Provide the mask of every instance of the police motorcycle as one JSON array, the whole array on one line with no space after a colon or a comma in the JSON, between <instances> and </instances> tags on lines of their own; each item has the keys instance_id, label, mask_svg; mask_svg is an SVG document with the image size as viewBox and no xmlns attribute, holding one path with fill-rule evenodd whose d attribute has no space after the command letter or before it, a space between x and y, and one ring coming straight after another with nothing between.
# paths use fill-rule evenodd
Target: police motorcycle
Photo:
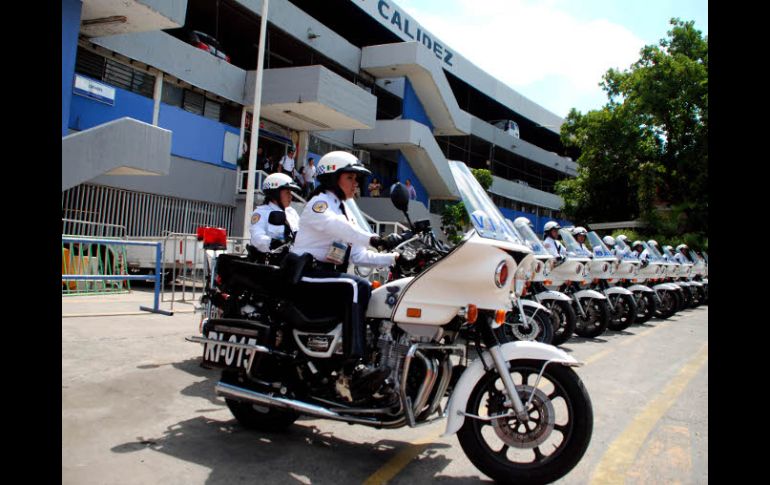
<instances>
[{"instance_id":1,"label":"police motorcycle","mask_svg":"<svg viewBox=\"0 0 770 485\"><path fill-rule=\"evenodd\" d=\"M626 288L610 285L616 278L615 273L619 267L619 262L595 231L589 231L586 235L586 239L594 256L589 263L589 270L592 278L590 288L602 292L607 298L610 311L610 320L608 324L609 329L617 331L626 329L636 321L637 308L636 301L632 292Z\"/></svg>"},{"instance_id":2,"label":"police motorcycle","mask_svg":"<svg viewBox=\"0 0 770 485\"><path fill-rule=\"evenodd\" d=\"M657 303L655 311L656 318L666 319L672 316L679 311L683 304L683 298L680 287L664 281L668 270L668 266L658 251L646 242L642 241L634 241L633 246L640 245L643 249L642 254L647 253L647 260L642 259L639 276L649 282L657 297Z\"/></svg>"},{"instance_id":3,"label":"police motorcycle","mask_svg":"<svg viewBox=\"0 0 770 485\"><path fill-rule=\"evenodd\" d=\"M641 263L635 254L622 237L614 238L611 236L605 236L604 241L608 238L615 243L615 254L618 259L618 265L614 274L617 286L625 288L632 292L637 308L636 319L636 323L645 323L654 316L657 304L657 297L655 291L651 288L643 284L646 280L645 276L640 274L640 267Z\"/></svg>"},{"instance_id":4,"label":"police motorcycle","mask_svg":"<svg viewBox=\"0 0 770 485\"><path fill-rule=\"evenodd\" d=\"M677 291L679 295L678 306L677 311L681 311L691 306L692 300L688 285L682 284L678 280L680 268L680 264L673 260L672 255L668 253L654 240L648 240L648 247L655 252L660 258L663 263L665 270L663 274L663 282L672 285Z\"/></svg>"},{"instance_id":5,"label":"police motorcycle","mask_svg":"<svg viewBox=\"0 0 770 485\"><path fill-rule=\"evenodd\" d=\"M220 290L228 293L232 304L222 318L208 319L203 326L203 335L186 339L203 345L203 364L224 370L215 388L238 421L247 428L281 430L303 415L380 428L414 427L447 418L444 436L456 435L469 460L482 472L500 482L549 483L565 475L582 459L592 435L593 415L590 397L573 367L582 365L567 353L550 345L525 341L501 343L496 334L512 307L511 288L532 269L532 251L522 244L464 163L448 162L474 226L460 242L415 276L395 279L373 290L367 310L366 360L391 372L384 384L376 389L355 388L344 369L343 311L337 311L332 301L321 302L320 315L309 317L302 303L314 296L303 291L302 266L308 259L290 253L280 266L255 264L238 255L219 255ZM399 209L406 212L409 196L400 184L390 197ZM405 240L426 235L426 227L410 224ZM396 264L414 264L402 248ZM453 366L449 356L459 354L460 365ZM444 408L441 404L444 396L450 397Z\"/></svg>"},{"instance_id":6,"label":"police motorcycle","mask_svg":"<svg viewBox=\"0 0 770 485\"><path fill-rule=\"evenodd\" d=\"M591 289L584 289L580 286L587 284L590 278L589 265L592 255L579 246L568 228L562 228L558 231L567 252L567 257L552 269L549 277L551 284L546 286L550 289L556 289L572 299L573 309L578 317L575 329L575 334L587 338L593 338L605 332L610 320L610 311L606 295Z\"/></svg>"},{"instance_id":7,"label":"police motorcycle","mask_svg":"<svg viewBox=\"0 0 770 485\"><path fill-rule=\"evenodd\" d=\"M708 289L707 266L705 259L694 250L690 249L689 252L689 257L693 263L693 276L692 280L701 284L701 292L702 290L701 299L703 304L708 304Z\"/></svg>"},{"instance_id":8,"label":"police motorcycle","mask_svg":"<svg viewBox=\"0 0 770 485\"><path fill-rule=\"evenodd\" d=\"M689 306L695 308L703 304L705 297L702 283L694 280L694 262L680 250L688 247L684 244L680 244L676 250L672 246L668 245L663 247L665 254L673 261L679 263L678 271L675 277L674 282L684 287L685 292L689 294Z\"/></svg>"},{"instance_id":9,"label":"police motorcycle","mask_svg":"<svg viewBox=\"0 0 770 485\"><path fill-rule=\"evenodd\" d=\"M557 263L556 259L545 249L541 240L533 230L531 222L525 217L518 217L512 224L522 238L533 251L538 261L537 265L534 269L532 278L527 281L522 291L522 302L534 301L543 305L549 312L553 327L552 345L560 345L567 341L574 333L577 317L572 305L572 298L556 290L548 290L547 285L553 284L550 275Z\"/></svg>"}]
</instances>

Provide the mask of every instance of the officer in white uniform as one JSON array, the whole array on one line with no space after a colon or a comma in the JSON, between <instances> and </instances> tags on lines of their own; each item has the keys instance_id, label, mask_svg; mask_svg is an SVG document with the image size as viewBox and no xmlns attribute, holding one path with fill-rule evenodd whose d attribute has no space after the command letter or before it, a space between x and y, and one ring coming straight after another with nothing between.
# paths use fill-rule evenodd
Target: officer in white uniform
<instances>
[{"instance_id":1,"label":"officer in white uniform","mask_svg":"<svg viewBox=\"0 0 770 485\"><path fill-rule=\"evenodd\" d=\"M263 183L264 204L257 207L252 213L250 231L250 244L265 254L272 249L292 241L299 227L299 216L295 209L291 207L292 190L299 191L300 189L287 174L275 173L266 177ZM269 223L269 214L274 211L284 211L286 223L282 225L274 225Z\"/></svg>"},{"instance_id":2,"label":"officer in white uniform","mask_svg":"<svg viewBox=\"0 0 770 485\"><path fill-rule=\"evenodd\" d=\"M557 239L560 237L558 231L561 227L556 221L548 221L544 226L544 240L543 242L544 246L549 253L558 259L564 259L567 255L566 247Z\"/></svg>"},{"instance_id":3,"label":"officer in white uniform","mask_svg":"<svg viewBox=\"0 0 770 485\"><path fill-rule=\"evenodd\" d=\"M682 264L692 264L692 260L689 257L689 248L686 244L681 244L676 247L677 252L674 257L674 260Z\"/></svg>"},{"instance_id":4,"label":"officer in white uniform","mask_svg":"<svg viewBox=\"0 0 770 485\"><path fill-rule=\"evenodd\" d=\"M622 234L616 237L616 241L622 241L625 246L625 249L621 249L617 244L613 250L613 253L617 256L621 258L630 255L637 256L633 254L633 250L629 246L628 237Z\"/></svg>"},{"instance_id":5,"label":"officer in white uniform","mask_svg":"<svg viewBox=\"0 0 770 485\"><path fill-rule=\"evenodd\" d=\"M618 248L615 247L616 243L615 239L612 236L608 235L602 239L604 243L613 255L617 257L618 259L622 259L623 254L618 254Z\"/></svg>"},{"instance_id":6,"label":"officer in white uniform","mask_svg":"<svg viewBox=\"0 0 770 485\"><path fill-rule=\"evenodd\" d=\"M585 244L586 239L587 235L587 231L583 226L578 226L572 229L572 234L575 238L577 242L580 249L584 256L593 257L592 253Z\"/></svg>"},{"instance_id":7,"label":"officer in white uniform","mask_svg":"<svg viewBox=\"0 0 770 485\"><path fill-rule=\"evenodd\" d=\"M639 259L645 264L649 263L653 257L650 253L649 247L645 248L641 241L634 241L634 247L636 250L637 244L643 249L639 253ZM648 245L650 243L648 240ZM654 242L656 241L651 241Z\"/></svg>"},{"instance_id":8,"label":"officer in white uniform","mask_svg":"<svg viewBox=\"0 0 770 485\"><path fill-rule=\"evenodd\" d=\"M390 373L390 368L367 366L360 361L364 357L365 345L365 314L371 293L371 286L368 280L355 275L345 273L350 262L364 266L388 266L394 264L399 253L379 253L369 250L368 246L390 249L402 242L402 237L394 233L382 239L367 228L358 226L353 218L347 214L343 201L354 197L355 190L358 185L357 176L371 174L355 156L348 152L334 151L322 157L317 164L317 179L319 183L300 216L300 228L291 251L298 255L307 253L313 256L313 263L303 271L302 281L320 286L315 293L324 291L324 285L351 286L352 312L343 324L344 352L355 365L352 388L364 381L375 390Z\"/></svg>"}]
</instances>

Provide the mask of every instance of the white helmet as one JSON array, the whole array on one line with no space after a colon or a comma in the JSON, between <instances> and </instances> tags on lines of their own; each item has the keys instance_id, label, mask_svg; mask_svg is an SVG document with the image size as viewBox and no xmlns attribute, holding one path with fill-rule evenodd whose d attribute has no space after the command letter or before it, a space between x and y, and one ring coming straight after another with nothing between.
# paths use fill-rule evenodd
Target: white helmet
<instances>
[{"instance_id":1,"label":"white helmet","mask_svg":"<svg viewBox=\"0 0 770 485\"><path fill-rule=\"evenodd\" d=\"M371 175L371 173L361 162L356 156L348 152L342 151L332 151L320 158L316 167L318 180L322 183L329 185L335 185L332 183L335 175L347 172L352 172L358 174Z\"/></svg>"},{"instance_id":2,"label":"white helmet","mask_svg":"<svg viewBox=\"0 0 770 485\"><path fill-rule=\"evenodd\" d=\"M674 248L670 245L665 245L663 248L664 250L673 251Z\"/></svg>"},{"instance_id":3,"label":"white helmet","mask_svg":"<svg viewBox=\"0 0 770 485\"><path fill-rule=\"evenodd\" d=\"M544 226L544 232L548 232L553 229L561 229L561 227L558 222L554 221L548 221Z\"/></svg>"},{"instance_id":4,"label":"white helmet","mask_svg":"<svg viewBox=\"0 0 770 485\"><path fill-rule=\"evenodd\" d=\"M609 247L614 246L616 243L612 236L611 236L608 235L603 238L603 242Z\"/></svg>"},{"instance_id":5,"label":"white helmet","mask_svg":"<svg viewBox=\"0 0 770 485\"><path fill-rule=\"evenodd\" d=\"M572 235L574 236L583 235L587 235L587 231L588 232L585 228L581 226L578 226L572 229Z\"/></svg>"},{"instance_id":6,"label":"white helmet","mask_svg":"<svg viewBox=\"0 0 770 485\"><path fill-rule=\"evenodd\" d=\"M628 244L627 242L628 238L626 235L622 234L616 237L617 240L621 240L623 243Z\"/></svg>"},{"instance_id":7,"label":"white helmet","mask_svg":"<svg viewBox=\"0 0 770 485\"><path fill-rule=\"evenodd\" d=\"M689 251L689 247L685 244L681 244L676 247L677 252L678 251L682 251L684 249L688 249Z\"/></svg>"},{"instance_id":8,"label":"white helmet","mask_svg":"<svg viewBox=\"0 0 770 485\"><path fill-rule=\"evenodd\" d=\"M652 245L656 247L660 247L659 246L657 242L658 241L653 240L649 240L647 241L648 245Z\"/></svg>"},{"instance_id":9,"label":"white helmet","mask_svg":"<svg viewBox=\"0 0 770 485\"><path fill-rule=\"evenodd\" d=\"M266 199L276 200L281 189L287 189L299 191L300 187L294 183L292 179L289 175L281 173L275 173L267 176L264 180L262 186Z\"/></svg>"},{"instance_id":10,"label":"white helmet","mask_svg":"<svg viewBox=\"0 0 770 485\"><path fill-rule=\"evenodd\" d=\"M528 225L532 228L533 224L528 218L521 216L523 217L519 217L514 220L514 226L517 227L524 225Z\"/></svg>"},{"instance_id":11,"label":"white helmet","mask_svg":"<svg viewBox=\"0 0 770 485\"><path fill-rule=\"evenodd\" d=\"M635 240L631 245L632 248L634 248L637 246L644 246L643 242L640 240Z\"/></svg>"}]
</instances>

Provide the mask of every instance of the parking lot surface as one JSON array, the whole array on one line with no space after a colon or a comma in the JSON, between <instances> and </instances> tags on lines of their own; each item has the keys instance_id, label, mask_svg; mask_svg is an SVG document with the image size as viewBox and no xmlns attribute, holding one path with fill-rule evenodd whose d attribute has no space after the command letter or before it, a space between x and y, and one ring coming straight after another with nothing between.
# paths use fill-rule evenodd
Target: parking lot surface
<instances>
[{"instance_id":1,"label":"parking lot surface","mask_svg":"<svg viewBox=\"0 0 770 485\"><path fill-rule=\"evenodd\" d=\"M285 433L263 433L242 429L233 418L222 400L213 394L218 372L199 367L201 347L183 339L198 332L199 315L190 313L191 305L179 305L173 317L130 311L152 302L151 292L106 297L63 297L62 317L62 481L67 484L140 483L188 484L251 483L416 483L430 481L455 484L492 482L467 460L455 436L441 439L445 424L443 420L424 427L385 430L302 417ZM600 483L708 483L708 306L682 311L666 321L654 319L621 332L608 332L595 339L572 338L562 348L587 365L576 369L591 396L594 412L594 434L585 456L575 469L556 483L571 484Z\"/></svg>"}]
</instances>

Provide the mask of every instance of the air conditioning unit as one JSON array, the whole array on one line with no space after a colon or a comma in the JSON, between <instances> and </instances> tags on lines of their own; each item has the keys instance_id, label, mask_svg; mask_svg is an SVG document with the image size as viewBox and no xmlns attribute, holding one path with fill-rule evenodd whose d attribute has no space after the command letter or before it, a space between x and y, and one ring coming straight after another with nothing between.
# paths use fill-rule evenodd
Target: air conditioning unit
<instances>
[{"instance_id":1,"label":"air conditioning unit","mask_svg":"<svg viewBox=\"0 0 770 485\"><path fill-rule=\"evenodd\" d=\"M352 150L352 152L366 167L370 166L371 159L370 152L369 152L365 150Z\"/></svg>"}]
</instances>

